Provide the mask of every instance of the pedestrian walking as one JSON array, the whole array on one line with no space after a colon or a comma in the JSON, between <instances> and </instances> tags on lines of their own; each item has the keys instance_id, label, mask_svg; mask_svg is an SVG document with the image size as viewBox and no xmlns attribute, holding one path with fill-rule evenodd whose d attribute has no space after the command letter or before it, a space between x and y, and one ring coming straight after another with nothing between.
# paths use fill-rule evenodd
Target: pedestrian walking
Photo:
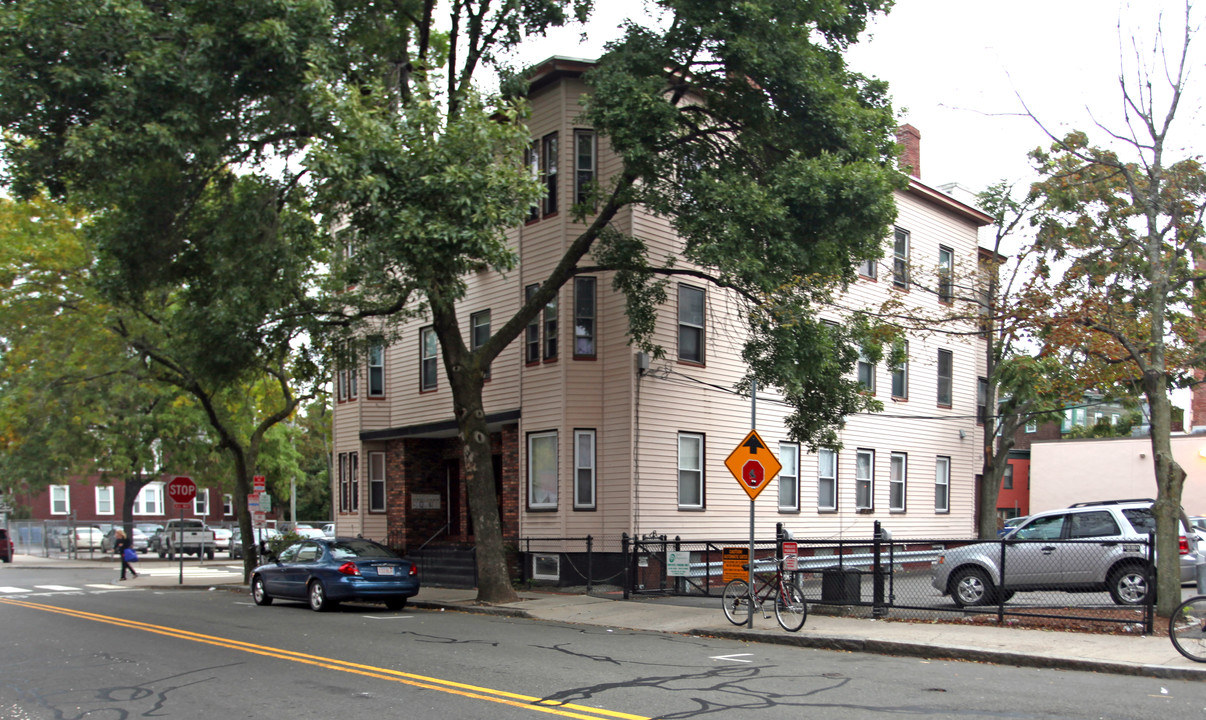
<instances>
[{"instance_id":1,"label":"pedestrian walking","mask_svg":"<svg viewBox=\"0 0 1206 720\"><path fill-rule=\"evenodd\" d=\"M138 573L132 567L131 562L137 561L137 554L132 545L132 541L128 538L122 530L117 530L115 534L115 549L121 560L121 575L118 580L127 580L127 571L131 574L133 578L138 578Z\"/></svg>"}]
</instances>

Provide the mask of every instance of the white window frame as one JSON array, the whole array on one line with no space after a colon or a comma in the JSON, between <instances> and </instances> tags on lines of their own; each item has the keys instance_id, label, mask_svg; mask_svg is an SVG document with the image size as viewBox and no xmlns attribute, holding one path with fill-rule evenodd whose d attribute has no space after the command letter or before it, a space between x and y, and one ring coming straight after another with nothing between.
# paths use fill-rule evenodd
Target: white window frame
<instances>
[{"instance_id":1,"label":"white window frame","mask_svg":"<svg viewBox=\"0 0 1206 720\"><path fill-rule=\"evenodd\" d=\"M819 449L817 453L818 481L817 507L818 511L836 511L838 506L838 452L828 449ZM825 504L826 493L826 485L829 486L828 493L830 504Z\"/></svg>"},{"instance_id":2,"label":"white window frame","mask_svg":"<svg viewBox=\"0 0 1206 720\"><path fill-rule=\"evenodd\" d=\"M677 501L679 510L700 510L706 507L704 475L705 459L705 435L700 433L679 432L678 436L677 453ZM696 445L695 453L684 454L684 446ZM684 488L692 485L695 492L684 494Z\"/></svg>"},{"instance_id":3,"label":"white window frame","mask_svg":"<svg viewBox=\"0 0 1206 720\"><path fill-rule=\"evenodd\" d=\"M97 515L115 515L115 496L113 485L95 486L95 507Z\"/></svg>"},{"instance_id":4,"label":"white window frame","mask_svg":"<svg viewBox=\"0 0 1206 720\"><path fill-rule=\"evenodd\" d=\"M532 553L532 578L535 580L560 581L560 576L559 567L560 555L549 553Z\"/></svg>"},{"instance_id":5,"label":"white window frame","mask_svg":"<svg viewBox=\"0 0 1206 720\"><path fill-rule=\"evenodd\" d=\"M574 434L574 496L573 507L577 510L592 510L597 508L597 475L596 468L597 454L596 431L592 429L575 429ZM584 447L584 443L589 447Z\"/></svg>"},{"instance_id":6,"label":"white window frame","mask_svg":"<svg viewBox=\"0 0 1206 720\"><path fill-rule=\"evenodd\" d=\"M234 507L232 494L226 493L222 495L223 511L223 517L229 517L234 515Z\"/></svg>"},{"instance_id":7,"label":"white window frame","mask_svg":"<svg viewBox=\"0 0 1206 720\"><path fill-rule=\"evenodd\" d=\"M865 259L860 264L858 270L859 274L869 279L873 280L877 280L877 265L878 261L874 259Z\"/></svg>"},{"instance_id":8,"label":"white window frame","mask_svg":"<svg viewBox=\"0 0 1206 720\"><path fill-rule=\"evenodd\" d=\"M939 257L938 266L938 293L939 301L944 304L951 304L954 300L953 276L954 252L950 247L939 246L938 253Z\"/></svg>"},{"instance_id":9,"label":"white window frame","mask_svg":"<svg viewBox=\"0 0 1206 720\"><path fill-rule=\"evenodd\" d=\"M910 281L909 274L911 234L906 230L895 228L894 233L893 260L893 286L902 289L907 289Z\"/></svg>"},{"instance_id":10,"label":"white window frame","mask_svg":"<svg viewBox=\"0 0 1206 720\"><path fill-rule=\"evenodd\" d=\"M856 366L857 380L859 384L864 391L873 395L876 393L876 366L868 360L866 354L860 349L858 360Z\"/></svg>"},{"instance_id":11,"label":"white window frame","mask_svg":"<svg viewBox=\"0 0 1206 720\"><path fill-rule=\"evenodd\" d=\"M385 360L384 345L380 344L369 345L367 364L368 371L367 376L369 397L385 397Z\"/></svg>"},{"instance_id":12,"label":"white window frame","mask_svg":"<svg viewBox=\"0 0 1206 720\"><path fill-rule=\"evenodd\" d=\"M368 479L369 487L369 512L385 512L387 503L386 490L386 452L369 452L369 475ZM379 496L380 502L376 502Z\"/></svg>"},{"instance_id":13,"label":"white window frame","mask_svg":"<svg viewBox=\"0 0 1206 720\"><path fill-rule=\"evenodd\" d=\"M890 456L889 499L889 512L905 512L907 508L907 453L893 452Z\"/></svg>"},{"instance_id":14,"label":"white window frame","mask_svg":"<svg viewBox=\"0 0 1206 720\"><path fill-rule=\"evenodd\" d=\"M1037 433L1038 425L1037 421L1032 420L1027 422L1026 423L1024 429L1025 433Z\"/></svg>"},{"instance_id":15,"label":"white window frame","mask_svg":"<svg viewBox=\"0 0 1206 720\"><path fill-rule=\"evenodd\" d=\"M937 456L935 466L935 512L940 513L950 513L950 457Z\"/></svg>"},{"instance_id":16,"label":"white window frame","mask_svg":"<svg viewBox=\"0 0 1206 720\"><path fill-rule=\"evenodd\" d=\"M70 487L67 485L49 485L49 502L51 515L69 515L71 511L70 502ZM56 505L62 505L57 510Z\"/></svg>"},{"instance_id":17,"label":"white window frame","mask_svg":"<svg viewBox=\"0 0 1206 720\"><path fill-rule=\"evenodd\" d=\"M780 442L779 447L779 458L782 468L778 476L778 508L780 512L799 512L799 445L795 443L788 443Z\"/></svg>"},{"instance_id":18,"label":"white window frame","mask_svg":"<svg viewBox=\"0 0 1206 720\"><path fill-rule=\"evenodd\" d=\"M870 449L858 449L856 453L855 472L855 510L874 510L874 483L875 451Z\"/></svg>"},{"instance_id":19,"label":"white window frame","mask_svg":"<svg viewBox=\"0 0 1206 720\"><path fill-rule=\"evenodd\" d=\"M133 515L160 516L167 514L164 505L164 482L152 482L144 486L139 492L134 501L133 510Z\"/></svg>"},{"instance_id":20,"label":"white window frame","mask_svg":"<svg viewBox=\"0 0 1206 720\"><path fill-rule=\"evenodd\" d=\"M558 466L559 462L558 431L548 431L529 433L527 439L527 506L529 510L556 510L558 506L559 486ZM548 463L537 468L537 462ZM537 492L543 493L537 498Z\"/></svg>"},{"instance_id":21,"label":"white window frame","mask_svg":"<svg viewBox=\"0 0 1206 720\"><path fill-rule=\"evenodd\" d=\"M205 517L209 515L208 488L198 488L193 500L193 514L200 517Z\"/></svg>"},{"instance_id":22,"label":"white window frame","mask_svg":"<svg viewBox=\"0 0 1206 720\"><path fill-rule=\"evenodd\" d=\"M437 390L439 383L439 374L438 370L439 360L439 342L433 326L429 326L420 329L420 392ZM431 369L428 373L429 364Z\"/></svg>"}]
</instances>

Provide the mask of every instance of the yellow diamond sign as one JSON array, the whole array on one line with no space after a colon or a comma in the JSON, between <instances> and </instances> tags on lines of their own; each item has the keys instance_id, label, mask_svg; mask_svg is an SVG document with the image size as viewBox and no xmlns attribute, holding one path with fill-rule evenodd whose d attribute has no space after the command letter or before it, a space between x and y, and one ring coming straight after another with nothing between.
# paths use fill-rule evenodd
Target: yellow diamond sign
<instances>
[{"instance_id":1,"label":"yellow diamond sign","mask_svg":"<svg viewBox=\"0 0 1206 720\"><path fill-rule=\"evenodd\" d=\"M725 465L753 501L780 471L782 466L754 429L749 433L725 460Z\"/></svg>"}]
</instances>

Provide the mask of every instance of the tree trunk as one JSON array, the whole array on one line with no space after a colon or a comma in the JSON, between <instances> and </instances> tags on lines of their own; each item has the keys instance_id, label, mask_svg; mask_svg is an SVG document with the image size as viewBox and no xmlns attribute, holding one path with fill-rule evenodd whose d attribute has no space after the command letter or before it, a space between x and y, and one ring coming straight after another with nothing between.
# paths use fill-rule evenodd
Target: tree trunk
<instances>
[{"instance_id":1,"label":"tree trunk","mask_svg":"<svg viewBox=\"0 0 1206 720\"><path fill-rule=\"evenodd\" d=\"M1179 522L1181 510L1180 500L1186 474L1173 457L1170 438L1171 404L1168 396L1167 383L1163 373L1149 372L1146 377L1147 397L1151 414L1151 442L1157 491L1156 500L1152 510L1156 523L1156 536L1157 573L1156 592L1157 614L1169 617L1180 601L1181 591L1179 540L1181 533Z\"/></svg>"}]
</instances>

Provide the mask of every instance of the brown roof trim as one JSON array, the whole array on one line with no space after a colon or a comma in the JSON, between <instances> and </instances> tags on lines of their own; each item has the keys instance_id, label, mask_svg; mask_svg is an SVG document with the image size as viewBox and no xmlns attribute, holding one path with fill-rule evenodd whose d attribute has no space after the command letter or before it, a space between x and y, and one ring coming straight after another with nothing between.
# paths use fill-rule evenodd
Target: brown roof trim
<instances>
[{"instance_id":1,"label":"brown roof trim","mask_svg":"<svg viewBox=\"0 0 1206 720\"><path fill-rule=\"evenodd\" d=\"M529 81L529 92L533 92L565 78L577 78L597 66L597 62L594 60L561 56L553 56L534 65L528 77Z\"/></svg>"},{"instance_id":2,"label":"brown roof trim","mask_svg":"<svg viewBox=\"0 0 1206 720\"><path fill-rule=\"evenodd\" d=\"M909 186L906 191L911 194L963 217L979 226L991 225L993 221L992 217L980 210L964 203L947 194L926 185L913 177L909 177Z\"/></svg>"}]
</instances>

